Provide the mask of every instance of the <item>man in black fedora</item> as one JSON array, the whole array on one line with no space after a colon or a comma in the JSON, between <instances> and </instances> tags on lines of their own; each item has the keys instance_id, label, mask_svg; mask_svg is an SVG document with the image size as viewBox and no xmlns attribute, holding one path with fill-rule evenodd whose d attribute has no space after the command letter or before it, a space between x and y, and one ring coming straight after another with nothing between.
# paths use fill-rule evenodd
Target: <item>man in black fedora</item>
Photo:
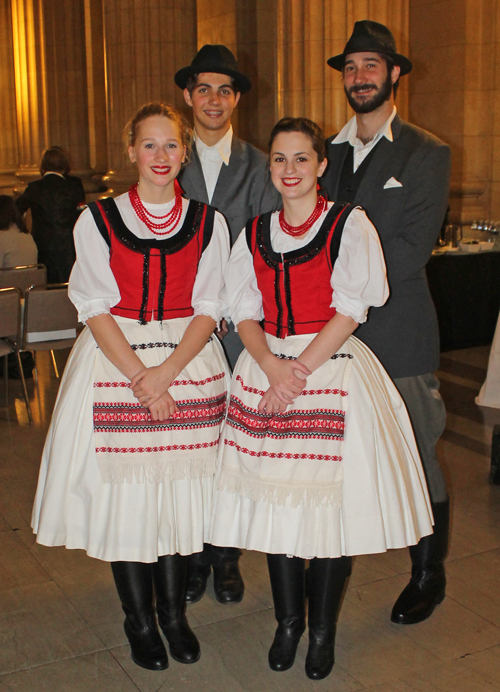
<instances>
[{"instance_id":1,"label":"man in black fedora","mask_svg":"<svg viewBox=\"0 0 500 692\"><path fill-rule=\"evenodd\" d=\"M193 110L195 136L190 161L181 172L178 178L186 196L212 205L225 216L234 242L248 219L277 208L279 204L279 196L270 179L268 157L261 151L233 135L231 117L241 95L251 90L251 81L239 71L234 55L224 45L205 45L199 51L190 65L179 70L175 76L175 83L183 89L186 102ZM212 566L216 598L222 603L237 602L243 598L244 585L238 567L239 549L205 545L205 550L192 556L186 597L189 602L196 602L202 597ZM233 367L244 346L231 326L224 340L225 350Z\"/></svg>"},{"instance_id":2,"label":"man in black fedora","mask_svg":"<svg viewBox=\"0 0 500 692\"><path fill-rule=\"evenodd\" d=\"M450 167L450 148L430 133L401 120L397 114L394 101L400 77L410 72L413 66L410 60L397 52L394 38L388 28L378 23L366 20L357 22L342 54L329 58L328 64L343 75L345 93L355 115L338 134L327 141L328 168L321 181L333 201L358 203L365 209L379 233L385 256L391 297L383 307L371 309L368 321L354 333L372 349L393 379L408 409L425 471L435 519L434 533L410 548L412 567L412 578L393 607L391 620L400 624L413 624L426 619L444 598L446 581L443 563L447 552L449 524L449 503L445 482L437 458L435 446L444 429L446 414L438 389L440 384L433 373L439 366L439 334L436 314L427 283L425 269L444 218L448 202Z\"/></svg>"}]
</instances>

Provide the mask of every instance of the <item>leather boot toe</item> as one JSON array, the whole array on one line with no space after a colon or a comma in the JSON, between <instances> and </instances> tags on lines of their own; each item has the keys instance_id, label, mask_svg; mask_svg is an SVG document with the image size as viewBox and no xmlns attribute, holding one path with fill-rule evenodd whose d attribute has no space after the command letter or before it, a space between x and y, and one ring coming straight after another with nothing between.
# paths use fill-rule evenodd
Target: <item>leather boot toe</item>
<instances>
[{"instance_id":1,"label":"leather boot toe","mask_svg":"<svg viewBox=\"0 0 500 692\"><path fill-rule=\"evenodd\" d=\"M423 570L415 570L410 582L401 593L392 610L391 621L403 625L415 624L421 622L430 617L436 607L444 600L446 583L444 568L442 567L438 570L428 573Z\"/></svg>"},{"instance_id":2,"label":"leather boot toe","mask_svg":"<svg viewBox=\"0 0 500 692\"><path fill-rule=\"evenodd\" d=\"M305 621L287 624L281 622L276 631L274 640L270 648L268 658L270 668L275 671L282 672L291 668L294 664L296 653L300 639L305 629Z\"/></svg>"},{"instance_id":3,"label":"leather boot toe","mask_svg":"<svg viewBox=\"0 0 500 692\"><path fill-rule=\"evenodd\" d=\"M190 568L187 585L185 600L190 603L195 603L202 599L205 592L208 579L210 575L211 571L210 565L206 566L200 566L202 565Z\"/></svg>"},{"instance_id":4,"label":"leather boot toe","mask_svg":"<svg viewBox=\"0 0 500 692\"><path fill-rule=\"evenodd\" d=\"M335 661L334 656L334 635L322 636L310 636L309 646L305 664L305 670L307 677L313 680L320 680L326 678L331 672Z\"/></svg>"},{"instance_id":5,"label":"leather boot toe","mask_svg":"<svg viewBox=\"0 0 500 692\"><path fill-rule=\"evenodd\" d=\"M183 614L179 619L167 623L160 618L159 622L162 629L169 644L169 650L172 657L177 661L184 664L192 664L199 660L201 654L199 641L189 625L186 617Z\"/></svg>"},{"instance_id":6,"label":"leather boot toe","mask_svg":"<svg viewBox=\"0 0 500 692\"><path fill-rule=\"evenodd\" d=\"M235 556L223 556L217 563L213 564L214 584L214 589L217 601L223 604L240 602L243 598L244 592L244 583L240 572L238 563L239 555Z\"/></svg>"},{"instance_id":7,"label":"leather boot toe","mask_svg":"<svg viewBox=\"0 0 500 692\"><path fill-rule=\"evenodd\" d=\"M130 644L132 660L138 665L149 670L165 670L169 666L167 653L161 637L153 620L142 628L135 628L127 617L124 624L124 629L128 640Z\"/></svg>"}]
</instances>

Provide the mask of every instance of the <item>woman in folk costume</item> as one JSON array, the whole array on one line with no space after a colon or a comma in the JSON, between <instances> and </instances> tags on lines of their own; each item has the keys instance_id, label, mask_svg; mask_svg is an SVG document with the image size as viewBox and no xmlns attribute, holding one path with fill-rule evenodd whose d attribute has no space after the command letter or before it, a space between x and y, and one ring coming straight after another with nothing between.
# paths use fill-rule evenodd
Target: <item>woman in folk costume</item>
<instances>
[{"instance_id":1,"label":"woman in folk costume","mask_svg":"<svg viewBox=\"0 0 500 692\"><path fill-rule=\"evenodd\" d=\"M227 367L222 349L213 332L223 310L218 297L223 284L223 271L229 256L229 234L223 217L207 205L182 198L176 179L189 150L189 130L181 115L169 106L153 102L141 108L126 128L129 159L137 164L140 180L125 195L90 204L75 226L77 261L70 280L69 294L87 327L79 338L68 361L43 454L32 524L38 543L85 549L90 556L110 562L125 615L125 629L136 664L157 671L168 667L167 654L156 624L153 594L159 623L169 643L171 656L182 663L194 663L200 656L199 644L186 619L184 600L188 554L202 550L207 535L218 441L226 407Z\"/></svg>"},{"instance_id":2,"label":"woman in folk costume","mask_svg":"<svg viewBox=\"0 0 500 692\"><path fill-rule=\"evenodd\" d=\"M317 179L325 169L323 136L318 126L305 118L285 118L276 125L270 137L270 163L272 179L283 199L283 211L263 215L249 222L234 246L225 276L231 316L246 347L233 374L227 423L221 441L221 463L214 506L212 544L266 551L278 627L269 654L269 666L278 672L292 667L298 643L305 628L305 558L310 560L308 584L309 646L305 670L310 679L323 679L333 667L336 621L352 555L374 553L417 543L421 536L432 533L432 518L424 476L408 416L400 396L373 353L351 334L366 319L369 306L381 306L389 295L384 260L376 230L361 209L333 204L317 194Z\"/></svg>"}]
</instances>

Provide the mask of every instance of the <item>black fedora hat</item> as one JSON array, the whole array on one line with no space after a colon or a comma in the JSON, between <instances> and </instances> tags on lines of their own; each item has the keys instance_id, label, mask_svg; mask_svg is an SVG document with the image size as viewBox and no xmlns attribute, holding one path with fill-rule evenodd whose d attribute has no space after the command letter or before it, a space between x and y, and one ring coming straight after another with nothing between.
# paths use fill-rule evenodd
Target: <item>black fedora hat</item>
<instances>
[{"instance_id":1,"label":"black fedora hat","mask_svg":"<svg viewBox=\"0 0 500 692\"><path fill-rule=\"evenodd\" d=\"M327 62L329 66L339 71L343 70L346 56L350 54L362 52L374 52L386 55L391 57L396 65L400 66L401 70L400 75L403 76L411 71L413 66L411 61L406 57L396 52L396 42L391 32L386 26L376 22L368 20L355 22L353 32L346 45L342 54L330 58Z\"/></svg>"},{"instance_id":2,"label":"black fedora hat","mask_svg":"<svg viewBox=\"0 0 500 692\"><path fill-rule=\"evenodd\" d=\"M176 73L174 78L176 85L183 89L186 88L188 78L196 74L203 73L214 73L227 75L231 77L234 81L237 91L244 93L248 92L251 88L251 81L238 70L238 66L235 58L232 52L224 45L213 45L205 44L198 52L190 65L181 69Z\"/></svg>"}]
</instances>

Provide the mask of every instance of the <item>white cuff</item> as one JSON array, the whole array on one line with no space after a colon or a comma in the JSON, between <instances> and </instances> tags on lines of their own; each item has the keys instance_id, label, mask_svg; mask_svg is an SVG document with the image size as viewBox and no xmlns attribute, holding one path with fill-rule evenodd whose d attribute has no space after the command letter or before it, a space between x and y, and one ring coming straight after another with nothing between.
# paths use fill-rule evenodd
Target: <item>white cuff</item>
<instances>
[{"instance_id":1,"label":"white cuff","mask_svg":"<svg viewBox=\"0 0 500 692\"><path fill-rule=\"evenodd\" d=\"M212 303L207 301L208 302L200 302L195 306L193 306L194 310L194 317L199 315L203 315L211 317L216 323L218 325L222 318L222 311L219 306L217 306Z\"/></svg>"},{"instance_id":2,"label":"white cuff","mask_svg":"<svg viewBox=\"0 0 500 692\"><path fill-rule=\"evenodd\" d=\"M366 322L369 308L365 303L359 300L350 298L335 290L330 307L334 307L336 311L351 318L360 324Z\"/></svg>"},{"instance_id":3,"label":"white cuff","mask_svg":"<svg viewBox=\"0 0 500 692\"><path fill-rule=\"evenodd\" d=\"M83 303L74 303L78 313L78 320L85 325L87 320L100 314L109 314L112 306L110 301L99 299Z\"/></svg>"}]
</instances>

